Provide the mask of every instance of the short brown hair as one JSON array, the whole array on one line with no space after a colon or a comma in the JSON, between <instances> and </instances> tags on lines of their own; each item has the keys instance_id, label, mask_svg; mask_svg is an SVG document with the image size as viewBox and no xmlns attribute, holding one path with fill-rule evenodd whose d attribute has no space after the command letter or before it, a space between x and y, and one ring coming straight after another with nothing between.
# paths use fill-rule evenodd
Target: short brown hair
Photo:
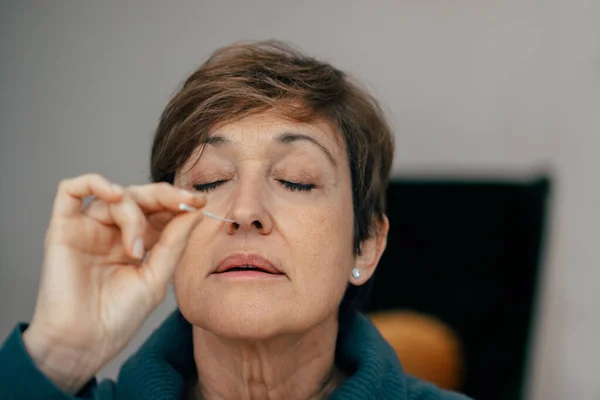
<instances>
[{"instance_id":1,"label":"short brown hair","mask_svg":"<svg viewBox=\"0 0 600 400\"><path fill-rule=\"evenodd\" d=\"M276 40L235 44L219 49L189 77L164 110L155 135L151 156L151 179L155 182L165 181L173 183L175 175L213 128L251 114L269 110L300 122L326 120L339 132L345 146L350 168L353 192L355 252L360 254L360 243L375 233L375 218L380 220L384 215L387 183L393 157L393 136L377 101L344 73L329 64L305 55L286 44Z\"/></svg>"}]
</instances>

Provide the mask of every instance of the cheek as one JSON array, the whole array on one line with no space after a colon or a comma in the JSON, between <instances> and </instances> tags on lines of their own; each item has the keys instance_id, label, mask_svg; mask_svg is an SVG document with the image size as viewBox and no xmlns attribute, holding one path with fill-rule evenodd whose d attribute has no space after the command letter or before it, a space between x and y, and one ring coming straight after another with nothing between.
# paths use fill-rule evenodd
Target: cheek
<instances>
[{"instance_id":1,"label":"cheek","mask_svg":"<svg viewBox=\"0 0 600 400\"><path fill-rule=\"evenodd\" d=\"M188 304L193 304L197 301L199 286L208 274L212 265L212 260L210 250L211 238L217 233L203 227L201 222L199 227L195 229L190 238L183 256L174 273L174 286L178 303L180 306L184 307Z\"/></svg>"},{"instance_id":2,"label":"cheek","mask_svg":"<svg viewBox=\"0 0 600 400\"><path fill-rule=\"evenodd\" d=\"M292 253L289 258L294 263L293 270L295 279L302 288L312 288L315 292L320 291L319 299L332 292L325 287L336 288L343 293L354 261L353 246L354 237L353 232L354 227L352 205L336 203L337 204L326 207L307 209L292 215L282 227L282 231Z\"/></svg>"}]
</instances>

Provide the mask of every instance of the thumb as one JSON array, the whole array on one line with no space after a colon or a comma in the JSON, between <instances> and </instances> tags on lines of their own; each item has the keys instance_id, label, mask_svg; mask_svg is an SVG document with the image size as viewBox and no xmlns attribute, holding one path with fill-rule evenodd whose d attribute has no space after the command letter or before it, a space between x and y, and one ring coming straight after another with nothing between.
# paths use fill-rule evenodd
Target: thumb
<instances>
[{"instance_id":1,"label":"thumb","mask_svg":"<svg viewBox=\"0 0 600 400\"><path fill-rule=\"evenodd\" d=\"M153 247L141 270L146 274L146 279L151 289L156 296L157 303L160 303L166 295L167 288L172 279L173 274L183 255L192 232L204 217L201 212L192 212L177 216L165 227L159 239Z\"/></svg>"}]
</instances>

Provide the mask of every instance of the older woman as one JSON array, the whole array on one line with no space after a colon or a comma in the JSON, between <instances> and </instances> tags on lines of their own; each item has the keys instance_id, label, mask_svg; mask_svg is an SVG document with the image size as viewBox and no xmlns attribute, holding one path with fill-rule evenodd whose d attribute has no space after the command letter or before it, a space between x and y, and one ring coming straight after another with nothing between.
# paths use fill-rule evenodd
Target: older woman
<instances>
[{"instance_id":1,"label":"older woman","mask_svg":"<svg viewBox=\"0 0 600 400\"><path fill-rule=\"evenodd\" d=\"M66 180L59 185L45 244L45 257L36 309L30 325L20 324L5 342L0 353L2 398L93 399L131 398L150 399L462 399L404 375L394 353L370 322L354 310L385 248L388 224L384 211L385 188L392 160L393 144L391 133L376 102L339 70L275 42L236 44L219 50L190 77L164 110L155 136L151 158L152 184L123 188L95 174ZM121 369L118 380L98 383L92 377L125 346L146 318L164 298L169 283L173 282L178 308Z\"/></svg>"}]
</instances>

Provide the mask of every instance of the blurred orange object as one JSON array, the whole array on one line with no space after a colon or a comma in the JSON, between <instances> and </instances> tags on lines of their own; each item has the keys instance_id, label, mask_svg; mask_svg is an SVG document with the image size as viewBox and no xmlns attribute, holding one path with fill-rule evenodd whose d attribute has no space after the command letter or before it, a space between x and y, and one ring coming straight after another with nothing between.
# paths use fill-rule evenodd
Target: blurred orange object
<instances>
[{"instance_id":1,"label":"blurred orange object","mask_svg":"<svg viewBox=\"0 0 600 400\"><path fill-rule=\"evenodd\" d=\"M416 377L435 384L444 389L459 390L462 381L463 367L464 363L462 355L460 340L450 327L440 320L434 317L411 311L385 311L387 312L372 313L368 315L382 335L396 351L405 372Z\"/></svg>"}]
</instances>

